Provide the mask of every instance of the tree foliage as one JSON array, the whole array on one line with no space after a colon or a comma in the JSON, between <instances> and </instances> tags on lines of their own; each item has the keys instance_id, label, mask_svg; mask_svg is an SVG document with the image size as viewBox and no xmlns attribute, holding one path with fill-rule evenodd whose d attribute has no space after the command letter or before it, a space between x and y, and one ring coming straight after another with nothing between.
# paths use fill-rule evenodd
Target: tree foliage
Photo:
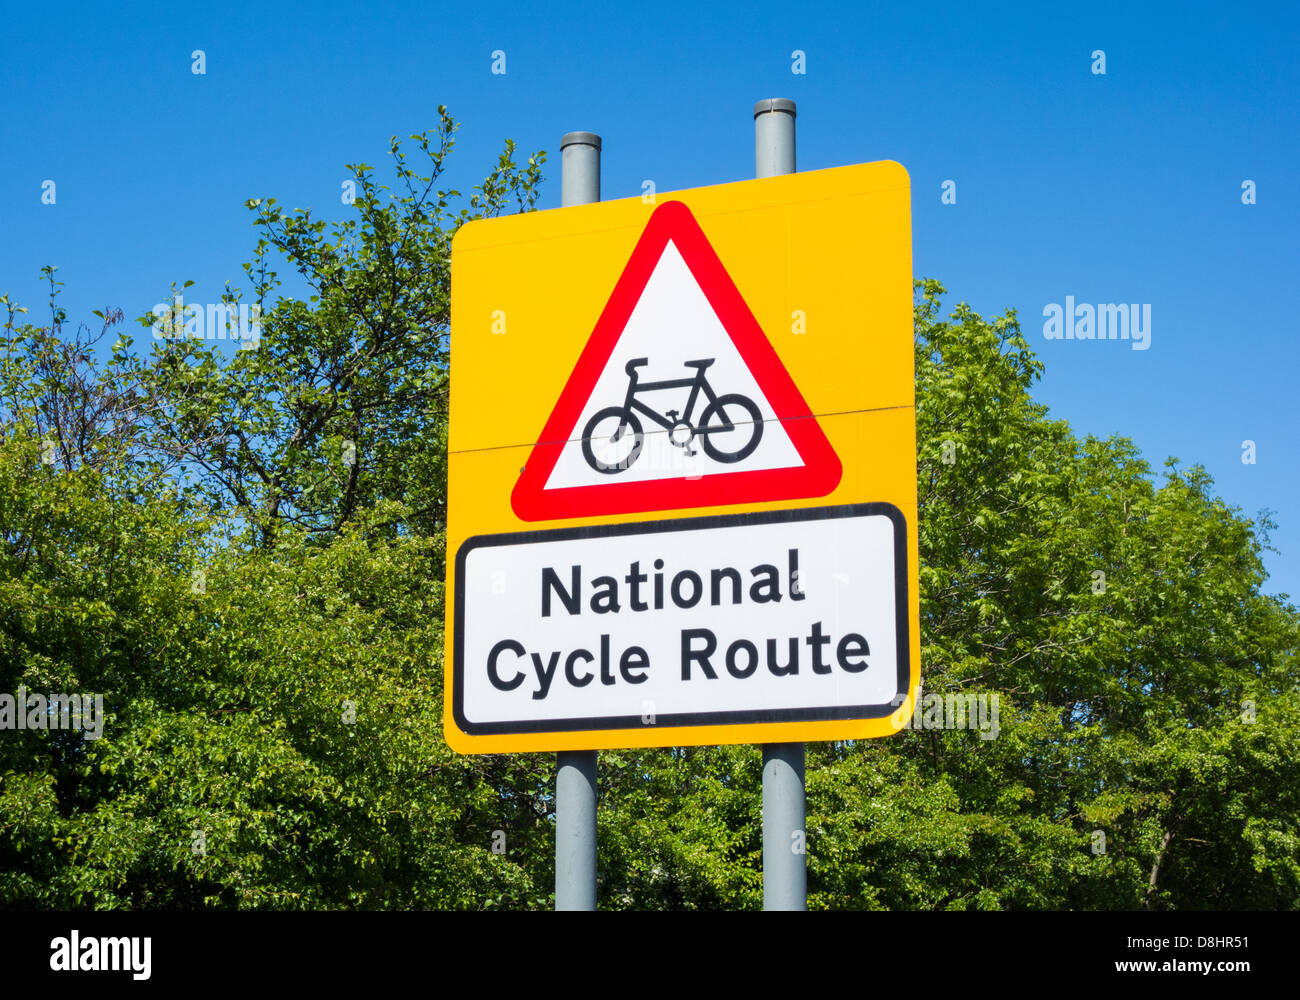
<instances>
[{"instance_id":1,"label":"tree foliage","mask_svg":"<svg viewBox=\"0 0 1300 1000\"><path fill-rule=\"evenodd\" d=\"M286 210L272 197L248 200L259 235L253 260L243 266L261 319L256 349L240 350L230 359L220 342L183 337L161 341L151 373L157 409L152 425L152 448L194 469L207 500L256 528L265 543L287 524L330 537L363 511L390 500L405 504L402 528L434 534L445 518L450 246L455 230L468 220L494 216L506 209L532 210L538 195L544 152L517 164L514 144L508 141L495 168L465 201L455 189L439 188L458 127L443 107L437 129L409 137L417 150L414 164L396 137L391 138L394 185L379 184L369 164L349 165L356 190L351 215L330 225L307 209ZM277 294L280 260L292 267L309 293L306 300ZM232 305L242 297L228 288L223 300Z\"/></svg>"},{"instance_id":2,"label":"tree foliage","mask_svg":"<svg viewBox=\"0 0 1300 1000\"><path fill-rule=\"evenodd\" d=\"M0 388L0 690L103 692L108 713L102 740L59 731L0 731L0 905L11 907L405 908L545 907L552 901L554 759L548 755L457 757L441 740L449 240L464 220L536 205L542 154L517 165L511 144L469 202L438 188L456 126L443 110L436 130L412 138L427 166L413 168L395 140L393 191L360 163L353 215L332 225L268 199L250 202L260 236L247 273L263 315L260 346L232 353L204 340L161 340L145 357L122 335L110 349L95 347L123 323L120 311L105 310L99 336L67 332L51 268L50 323L32 325L7 298ZM1295 908L1300 897L1300 619L1285 597L1267 596L1261 557L1272 522L1248 518L1216 497L1206 470L1171 460L1157 473L1128 439L1079 439L1031 397L1041 369L1011 313L985 320L962 303L945 317L938 283L918 282L915 310L923 675L926 693L998 696L998 732L910 728L889 739L808 746L809 905L820 909ZM609 908L756 908L761 905L761 756L754 746L605 752L600 755L600 901ZM277 292L276 259L287 261L311 293L305 302Z\"/></svg>"}]
</instances>

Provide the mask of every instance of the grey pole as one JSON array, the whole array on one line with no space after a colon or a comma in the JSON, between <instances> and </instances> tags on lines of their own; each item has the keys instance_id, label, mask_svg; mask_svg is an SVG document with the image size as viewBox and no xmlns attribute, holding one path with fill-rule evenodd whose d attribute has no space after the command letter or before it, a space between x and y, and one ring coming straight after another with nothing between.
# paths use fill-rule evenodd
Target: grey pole
<instances>
[{"instance_id":1,"label":"grey pole","mask_svg":"<svg viewBox=\"0 0 1300 1000\"><path fill-rule=\"evenodd\" d=\"M576 131L567 133L561 138L561 206L566 207L600 201L600 156L602 145L600 136L590 132Z\"/></svg>"},{"instance_id":2,"label":"grey pole","mask_svg":"<svg viewBox=\"0 0 1300 1000\"><path fill-rule=\"evenodd\" d=\"M763 902L765 910L807 910L805 804L805 745L801 743L778 743L763 745L762 804L763 826ZM796 110L795 101L777 98L760 101L754 105L756 177L761 178L796 172L795 122Z\"/></svg>"},{"instance_id":3,"label":"grey pole","mask_svg":"<svg viewBox=\"0 0 1300 1000\"><path fill-rule=\"evenodd\" d=\"M796 172L795 131L796 106L794 100L774 98L757 102L754 107L756 177L761 178Z\"/></svg>"},{"instance_id":4,"label":"grey pole","mask_svg":"<svg viewBox=\"0 0 1300 1000\"><path fill-rule=\"evenodd\" d=\"M562 751L557 754L556 807L555 910L596 910L597 826L597 751ZM565 134L561 140L561 206L566 207L600 201L600 138L594 133L577 131Z\"/></svg>"}]
</instances>

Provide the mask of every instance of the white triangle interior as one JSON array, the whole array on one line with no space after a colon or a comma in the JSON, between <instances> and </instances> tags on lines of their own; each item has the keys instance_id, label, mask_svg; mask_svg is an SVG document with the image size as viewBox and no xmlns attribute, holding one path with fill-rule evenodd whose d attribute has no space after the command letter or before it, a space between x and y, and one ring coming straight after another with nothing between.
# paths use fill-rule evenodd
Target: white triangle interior
<instances>
[{"instance_id":1,"label":"white triangle interior","mask_svg":"<svg viewBox=\"0 0 1300 1000\"><path fill-rule=\"evenodd\" d=\"M669 241L578 419L544 488L548 489L711 476L746 471L797 468L804 465L788 435L676 247ZM639 412L644 441L638 457L626 467L612 474L595 470L584 457L581 436L592 415L604 408L623 405L628 387L627 362L639 358L649 358L649 364L638 369L639 384L693 378L695 369L685 367L685 362L710 358L715 360L704 374L716 395L741 394L756 403L764 423L759 443L751 454L737 462L721 463L707 456L697 436L692 444L693 456L670 441L668 431ZM661 414L674 409L683 413L690 389L670 388L637 393L638 400ZM698 426L708 402L702 393L695 404L692 421ZM744 440L742 428L714 441ZM733 407L727 410L733 420L740 410Z\"/></svg>"}]
</instances>

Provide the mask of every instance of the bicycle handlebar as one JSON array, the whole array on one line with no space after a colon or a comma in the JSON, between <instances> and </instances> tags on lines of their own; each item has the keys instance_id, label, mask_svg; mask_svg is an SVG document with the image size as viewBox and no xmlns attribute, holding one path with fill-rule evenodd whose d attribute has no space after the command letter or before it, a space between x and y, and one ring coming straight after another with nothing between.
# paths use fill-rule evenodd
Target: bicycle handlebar
<instances>
[{"instance_id":1,"label":"bicycle handlebar","mask_svg":"<svg viewBox=\"0 0 1300 1000\"><path fill-rule=\"evenodd\" d=\"M648 364L648 358L639 358L629 361L625 367L625 373L630 377L634 377L636 368L644 366Z\"/></svg>"}]
</instances>

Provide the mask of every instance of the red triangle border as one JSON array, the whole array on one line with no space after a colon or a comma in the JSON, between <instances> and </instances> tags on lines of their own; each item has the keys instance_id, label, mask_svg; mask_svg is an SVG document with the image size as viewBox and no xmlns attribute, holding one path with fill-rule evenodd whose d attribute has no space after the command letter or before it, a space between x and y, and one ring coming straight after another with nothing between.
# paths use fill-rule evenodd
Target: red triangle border
<instances>
[{"instance_id":1,"label":"red triangle border","mask_svg":"<svg viewBox=\"0 0 1300 1000\"><path fill-rule=\"evenodd\" d=\"M688 207L681 201L668 201L655 208L588 340L511 494L511 506L525 522L703 507L826 496L837 487L843 467L811 411ZM681 477L625 483L613 482L548 490L544 488L568 440L577 430L577 422L665 248L671 239L781 423L804 464L800 467L709 474L696 479Z\"/></svg>"}]
</instances>

